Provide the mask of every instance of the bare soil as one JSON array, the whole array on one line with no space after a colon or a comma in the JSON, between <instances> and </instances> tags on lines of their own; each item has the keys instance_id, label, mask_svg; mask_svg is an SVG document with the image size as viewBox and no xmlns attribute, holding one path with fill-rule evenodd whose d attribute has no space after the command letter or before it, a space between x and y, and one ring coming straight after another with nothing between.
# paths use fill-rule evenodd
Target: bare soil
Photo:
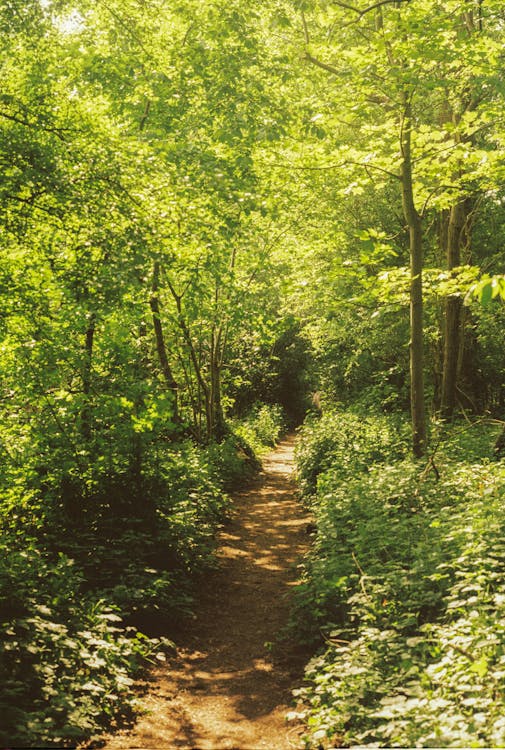
<instances>
[{"instance_id":1,"label":"bare soil","mask_svg":"<svg viewBox=\"0 0 505 750\"><path fill-rule=\"evenodd\" d=\"M308 546L307 517L297 500L296 489L292 478L294 436L289 436L263 462L263 472L253 485L234 495L234 508L231 521L219 535L218 566L205 580L205 588L198 597L198 613L178 639L177 655L152 675L150 691L143 701L146 711L131 731L119 733L107 740L105 750L143 749L148 750L292 750L299 747L303 728L286 721L285 717L292 704L291 690L300 682L305 655L292 644L272 645L288 619L290 594L297 581L297 565Z\"/></svg>"}]
</instances>

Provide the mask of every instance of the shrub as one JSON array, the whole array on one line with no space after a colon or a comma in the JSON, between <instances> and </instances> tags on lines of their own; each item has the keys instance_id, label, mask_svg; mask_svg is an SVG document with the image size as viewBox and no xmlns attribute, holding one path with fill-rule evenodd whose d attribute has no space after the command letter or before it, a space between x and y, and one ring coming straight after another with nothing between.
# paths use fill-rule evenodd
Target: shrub
<instances>
[{"instance_id":1,"label":"shrub","mask_svg":"<svg viewBox=\"0 0 505 750\"><path fill-rule=\"evenodd\" d=\"M57 561L50 561L32 545L24 549L3 550L0 566L0 620L2 624L3 638L0 647L0 668L2 675L0 706L2 717L0 744L30 746L65 746L132 713L135 703L131 688L132 678L148 659L164 658L161 648L166 642L146 638L133 628L123 629L118 611L103 601L82 594L82 576L68 557L59 554Z\"/></svg>"},{"instance_id":2,"label":"shrub","mask_svg":"<svg viewBox=\"0 0 505 750\"><path fill-rule=\"evenodd\" d=\"M207 449L207 454L216 474L226 490L230 490L249 480L255 476L261 467L260 462L252 448L246 440L233 431L222 442L210 444Z\"/></svg>"},{"instance_id":3,"label":"shrub","mask_svg":"<svg viewBox=\"0 0 505 750\"><path fill-rule=\"evenodd\" d=\"M0 512L3 535L0 551L0 620L6 638L0 648L2 730L0 745L70 745L132 714L135 709L133 679L152 659L164 657L160 648L168 642L141 634L134 625L151 635L162 632L191 611L191 587L196 575L212 564L215 531L225 516L228 502L208 453L187 441L168 445L163 453L145 463L140 484L125 474L108 474L97 469L91 481L75 473L70 482L52 484L46 474L43 488L35 486L21 497L22 484L5 494Z\"/></svg>"},{"instance_id":4,"label":"shrub","mask_svg":"<svg viewBox=\"0 0 505 750\"><path fill-rule=\"evenodd\" d=\"M375 415L364 416L350 412L327 412L320 418L311 418L303 425L296 453L298 475L302 495L308 498L316 492L318 476L330 468L343 480L367 471L375 463L381 463L405 456L407 443L405 439L408 429L404 419L391 416Z\"/></svg>"},{"instance_id":5,"label":"shrub","mask_svg":"<svg viewBox=\"0 0 505 750\"><path fill-rule=\"evenodd\" d=\"M297 618L305 638L315 637L318 631L323 633L326 646L307 666L307 685L297 693L302 705L299 714L308 724L307 747L327 747L337 744L384 747L472 747L503 746L505 742L505 699L500 688L505 672L505 631L501 626L505 598L504 489L505 469L504 464L466 458L493 443L488 433L479 441L470 435L455 435L436 461L443 470L440 480L423 465L407 460L378 464L344 482L338 464L319 474L317 497L312 501L318 530L314 551L306 566L305 581L299 592Z\"/></svg>"},{"instance_id":6,"label":"shrub","mask_svg":"<svg viewBox=\"0 0 505 750\"><path fill-rule=\"evenodd\" d=\"M278 405L256 403L247 416L243 419L232 424L233 432L250 446L256 454L260 456L265 453L274 446L278 441L285 428L285 420L282 407Z\"/></svg>"}]
</instances>

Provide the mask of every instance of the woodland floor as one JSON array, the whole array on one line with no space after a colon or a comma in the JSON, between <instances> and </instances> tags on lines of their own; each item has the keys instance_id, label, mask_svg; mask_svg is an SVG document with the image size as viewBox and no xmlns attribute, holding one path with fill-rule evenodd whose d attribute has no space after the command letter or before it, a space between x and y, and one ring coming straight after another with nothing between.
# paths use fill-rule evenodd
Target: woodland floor
<instances>
[{"instance_id":1,"label":"woodland floor","mask_svg":"<svg viewBox=\"0 0 505 750\"><path fill-rule=\"evenodd\" d=\"M104 750L125 750L133 748L154 750L290 750L300 747L301 727L286 722L285 716L291 705L291 691L301 680L304 655L288 642L271 647L288 618L290 593L297 584L297 563L307 548L309 539L306 532L307 517L298 502L293 477L294 436L288 436L263 462L263 471L254 484L234 495L234 508L231 521L219 535L218 566L205 580L205 589L199 593L197 615L177 641L177 655L152 675L149 691L142 701L146 711L133 729L108 738Z\"/></svg>"}]
</instances>

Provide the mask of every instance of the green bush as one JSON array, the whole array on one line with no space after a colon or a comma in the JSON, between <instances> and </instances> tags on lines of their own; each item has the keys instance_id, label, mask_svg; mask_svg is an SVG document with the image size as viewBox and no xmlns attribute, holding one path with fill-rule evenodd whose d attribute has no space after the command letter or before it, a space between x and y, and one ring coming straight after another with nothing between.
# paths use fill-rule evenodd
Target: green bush
<instances>
[{"instance_id":1,"label":"green bush","mask_svg":"<svg viewBox=\"0 0 505 750\"><path fill-rule=\"evenodd\" d=\"M53 550L65 552L82 566L85 577L96 590L108 589L119 579L122 585L131 578L132 597L137 600L139 591L152 588L152 574L142 575L146 567L159 569L164 582L159 586L167 590L168 574L189 577L209 563L213 551L215 530L225 516L229 501L219 482L216 469L207 453L189 441L168 446L156 461L156 465L146 465L139 489L128 475L102 478L100 490L85 497L85 487L78 485L76 496L61 500L61 493L53 498L53 506L45 509L45 519L40 532L40 543ZM145 586L139 584L138 575L144 577Z\"/></svg>"},{"instance_id":2,"label":"green bush","mask_svg":"<svg viewBox=\"0 0 505 750\"><path fill-rule=\"evenodd\" d=\"M232 429L235 434L249 445L258 456L263 455L277 443L281 435L285 430L285 419L282 407L278 405L256 403L246 417L239 421L232 423Z\"/></svg>"},{"instance_id":3,"label":"green bush","mask_svg":"<svg viewBox=\"0 0 505 750\"><path fill-rule=\"evenodd\" d=\"M277 405L261 404L257 402L247 416L241 419L230 420L229 424L230 432L220 443L211 443L205 451L217 482L221 482L225 489L232 489L249 480L257 474L261 467L260 458L276 444L285 428L285 422L282 408Z\"/></svg>"},{"instance_id":4,"label":"green bush","mask_svg":"<svg viewBox=\"0 0 505 750\"><path fill-rule=\"evenodd\" d=\"M0 568L0 619L3 636L0 646L0 669L2 676L0 695L0 710L2 717L0 744L28 746L66 746L132 713L135 703L131 687L135 676L148 659L164 658L162 647L166 642L147 638L134 629L122 627L120 614L105 602L82 594L83 578L72 560L62 554L53 562L32 546L22 549L2 549Z\"/></svg>"},{"instance_id":5,"label":"green bush","mask_svg":"<svg viewBox=\"0 0 505 750\"><path fill-rule=\"evenodd\" d=\"M192 611L192 589L196 576L213 563L215 531L225 516L229 502L209 453L187 441L168 445L165 450L145 461L140 483L129 474L109 474L96 467L93 476L75 473L64 484L45 475L43 488L36 474L30 492L22 493L22 483L5 493L0 513L3 540L0 546L0 621L4 635L0 651L2 727L0 745L70 745L132 714L135 709L133 679L152 659L164 657L160 647L167 642L139 633L139 627L150 636L161 633Z\"/></svg>"},{"instance_id":6,"label":"green bush","mask_svg":"<svg viewBox=\"0 0 505 750\"><path fill-rule=\"evenodd\" d=\"M337 743L383 747L484 747L505 745L505 699L500 686L505 675L505 630L501 626L505 604L504 486L505 468L502 463L466 458L472 454L488 452L493 439L487 430L477 440L473 434L455 434L436 456L441 478L428 466L407 460L376 464L360 474L342 480L342 467L332 466L318 476L318 494L313 503L318 532L313 552L306 566L304 583L299 591L296 618L306 639L323 632L326 647L307 666L307 685L297 693L302 705L299 714L308 724L307 747L329 747Z\"/></svg>"},{"instance_id":7,"label":"green bush","mask_svg":"<svg viewBox=\"0 0 505 750\"><path fill-rule=\"evenodd\" d=\"M247 440L233 431L219 443L214 443L208 446L207 453L216 474L226 490L234 489L242 483L249 480L255 476L261 467L261 463Z\"/></svg>"},{"instance_id":8,"label":"green bush","mask_svg":"<svg viewBox=\"0 0 505 750\"><path fill-rule=\"evenodd\" d=\"M381 463L405 456L408 444L406 437L409 427L401 417L377 415L364 416L350 412L327 412L319 418L309 418L302 428L296 454L298 476L302 495L307 499L316 492L318 476L331 467L334 473L338 473L341 479L351 478L368 469L375 463Z\"/></svg>"}]
</instances>

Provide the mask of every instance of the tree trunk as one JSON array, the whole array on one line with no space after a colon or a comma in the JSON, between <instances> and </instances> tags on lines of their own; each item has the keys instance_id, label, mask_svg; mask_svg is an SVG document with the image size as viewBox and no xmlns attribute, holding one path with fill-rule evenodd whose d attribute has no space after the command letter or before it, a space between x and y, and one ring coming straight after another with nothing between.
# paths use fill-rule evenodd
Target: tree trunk
<instances>
[{"instance_id":1,"label":"tree trunk","mask_svg":"<svg viewBox=\"0 0 505 750\"><path fill-rule=\"evenodd\" d=\"M494 448L494 454L496 458L501 459L505 454L505 426L504 426L495 443Z\"/></svg>"},{"instance_id":2,"label":"tree trunk","mask_svg":"<svg viewBox=\"0 0 505 750\"><path fill-rule=\"evenodd\" d=\"M96 314L91 312L88 316L88 326L85 336L84 354L82 372L82 383L84 402L81 411L81 432L84 440L89 441L92 435L90 398L91 394L92 370L93 349L96 326Z\"/></svg>"},{"instance_id":3,"label":"tree trunk","mask_svg":"<svg viewBox=\"0 0 505 750\"><path fill-rule=\"evenodd\" d=\"M131 472L134 486L136 491L137 497L141 498L142 486L143 448L143 441L141 432L133 431L132 442ZM138 333L139 341L139 349L138 358L136 362L135 371L136 379L141 382L145 380L148 369L148 360L145 342L147 335L147 331L145 323L141 322ZM145 406L144 397L140 389L135 401L135 415L138 419Z\"/></svg>"},{"instance_id":4,"label":"tree trunk","mask_svg":"<svg viewBox=\"0 0 505 750\"><path fill-rule=\"evenodd\" d=\"M173 374L169 363L162 324L161 322L159 300L159 286L160 266L158 261L155 261L153 270L152 291L150 301L158 358L161 369L168 387L172 394L173 398L173 418L175 422L179 421L178 408L178 385Z\"/></svg>"},{"instance_id":5,"label":"tree trunk","mask_svg":"<svg viewBox=\"0 0 505 750\"><path fill-rule=\"evenodd\" d=\"M211 387L210 389L212 421L212 438L219 442L226 434L226 427L222 405L221 394L221 329L216 335L216 331L212 331L210 372Z\"/></svg>"},{"instance_id":6,"label":"tree trunk","mask_svg":"<svg viewBox=\"0 0 505 750\"><path fill-rule=\"evenodd\" d=\"M426 425L424 395L423 328L423 295L422 280L423 258L421 218L415 206L413 191L411 141L412 115L410 96L405 95L403 115L401 125L401 151L402 155L401 170L402 202L404 214L409 230L410 258L410 327L411 331L410 350L411 409L413 452L416 457L424 455L426 448Z\"/></svg>"},{"instance_id":7,"label":"tree trunk","mask_svg":"<svg viewBox=\"0 0 505 750\"><path fill-rule=\"evenodd\" d=\"M451 421L456 403L456 393L458 374L458 361L460 357L461 331L461 300L459 296L449 295L445 301L444 346L442 390L441 403L441 417ZM450 272L461 264L461 248L466 217L464 202L460 201L451 208L449 216L447 236L447 267Z\"/></svg>"},{"instance_id":8,"label":"tree trunk","mask_svg":"<svg viewBox=\"0 0 505 750\"><path fill-rule=\"evenodd\" d=\"M204 400L207 434L207 439L210 440L212 436L213 423L210 386L205 380L201 365L194 345L193 340L189 326L184 317L182 309L182 296L176 292L174 287L168 279L168 287L175 301L178 315L177 320L190 356L190 360L196 377L199 388Z\"/></svg>"}]
</instances>

